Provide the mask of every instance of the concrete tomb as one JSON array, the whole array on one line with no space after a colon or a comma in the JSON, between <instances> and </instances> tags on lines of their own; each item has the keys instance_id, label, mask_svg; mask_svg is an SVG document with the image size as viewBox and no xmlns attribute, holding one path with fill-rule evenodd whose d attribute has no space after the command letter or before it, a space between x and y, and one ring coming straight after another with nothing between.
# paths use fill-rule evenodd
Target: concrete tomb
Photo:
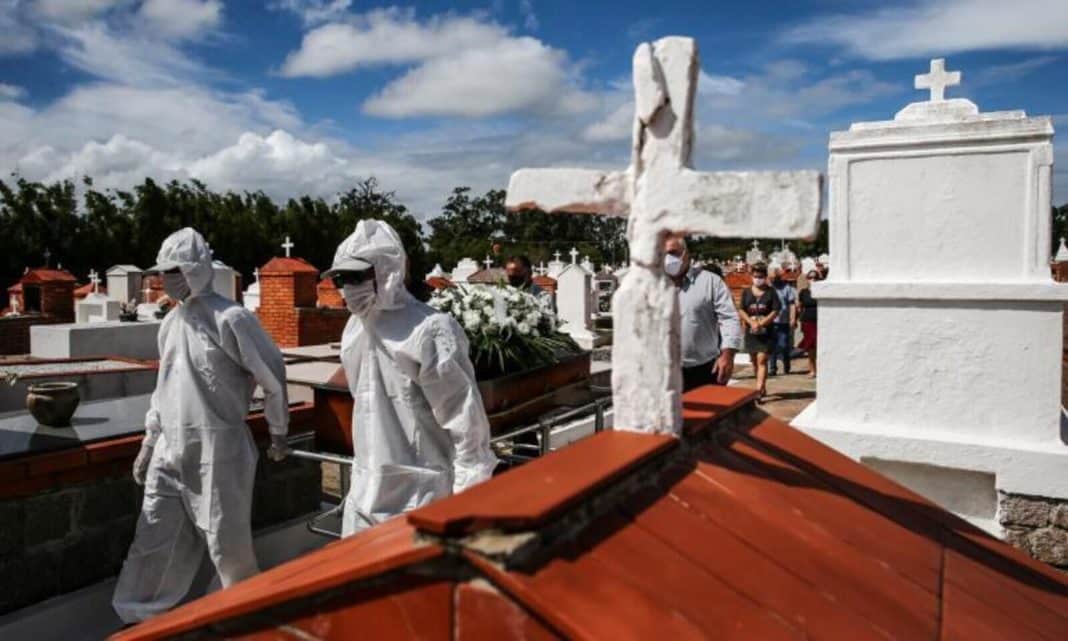
<instances>
[{"instance_id":1,"label":"concrete tomb","mask_svg":"<svg viewBox=\"0 0 1068 641\"><path fill-rule=\"evenodd\" d=\"M452 281L458 283L466 283L468 278L475 273L481 270L480 266L473 259L467 258L462 258L452 272Z\"/></svg>"},{"instance_id":2,"label":"concrete tomb","mask_svg":"<svg viewBox=\"0 0 1068 641\"><path fill-rule=\"evenodd\" d=\"M160 324L158 320L130 323L113 320L80 324L37 325L30 328L30 352L33 357L50 359L65 358L103 357L107 356L140 359L159 359L157 339Z\"/></svg>"},{"instance_id":3,"label":"concrete tomb","mask_svg":"<svg viewBox=\"0 0 1068 641\"><path fill-rule=\"evenodd\" d=\"M556 304L558 318L561 323L560 329L569 335L581 346L586 349L591 349L596 341L596 336L592 330L592 315L595 310L592 304L592 286L590 273L578 265L568 265L557 278Z\"/></svg>"},{"instance_id":4,"label":"concrete tomb","mask_svg":"<svg viewBox=\"0 0 1068 641\"><path fill-rule=\"evenodd\" d=\"M143 302L142 293L143 270L133 265L114 265L106 271L107 287L107 295L114 300L124 304L130 301Z\"/></svg>"},{"instance_id":5,"label":"concrete tomb","mask_svg":"<svg viewBox=\"0 0 1068 641\"><path fill-rule=\"evenodd\" d=\"M662 235L668 231L735 237L812 237L817 233L820 205L820 180L818 172L700 172L692 169L693 109L699 69L696 43L690 38L670 37L639 45L632 60L636 105L631 165L624 171L568 169L522 169L512 174L505 204L512 211L536 208L549 212L594 213L629 217L627 233L632 263L613 299L613 389L616 426L637 431L678 433L681 429L681 378L679 344L679 318L676 289L662 272Z\"/></svg>"},{"instance_id":6,"label":"concrete tomb","mask_svg":"<svg viewBox=\"0 0 1068 641\"><path fill-rule=\"evenodd\" d=\"M1051 211L1052 126L1049 117L1027 117L1023 111L983 113L968 99L944 99L944 87L960 82L960 72L945 73L942 60L934 60L929 74L916 77L916 88L931 88L931 100L909 104L891 121L853 124L848 131L830 134L830 244L837 261L827 281L816 283L812 289L820 304L819 376L816 400L793 424L845 453L867 463L992 532L999 533L1007 496L1036 495L1063 501L1068 499L1068 448L1061 404L1062 316L1068 288L1052 283L1049 266Z\"/></svg>"}]
</instances>

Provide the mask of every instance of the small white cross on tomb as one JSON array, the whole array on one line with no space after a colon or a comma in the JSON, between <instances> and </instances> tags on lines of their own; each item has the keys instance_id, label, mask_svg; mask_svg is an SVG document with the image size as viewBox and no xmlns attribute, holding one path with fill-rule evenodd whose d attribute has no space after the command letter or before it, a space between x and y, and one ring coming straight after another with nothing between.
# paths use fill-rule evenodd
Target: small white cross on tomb
<instances>
[{"instance_id":1,"label":"small white cross on tomb","mask_svg":"<svg viewBox=\"0 0 1068 641\"><path fill-rule=\"evenodd\" d=\"M292 242L289 235L287 235L285 241L285 242L280 246L284 248L286 258L291 257L291 249L295 246Z\"/></svg>"},{"instance_id":2,"label":"small white cross on tomb","mask_svg":"<svg viewBox=\"0 0 1068 641\"><path fill-rule=\"evenodd\" d=\"M493 260L487 255L483 262L484 266L485 264L485 269L487 270L491 269L493 264Z\"/></svg>"},{"instance_id":3,"label":"small white cross on tomb","mask_svg":"<svg viewBox=\"0 0 1068 641\"><path fill-rule=\"evenodd\" d=\"M576 248L573 247L570 251L569 254L571 257L571 263L572 265L576 264L577 257L579 253Z\"/></svg>"},{"instance_id":4,"label":"small white cross on tomb","mask_svg":"<svg viewBox=\"0 0 1068 641\"><path fill-rule=\"evenodd\" d=\"M696 44L691 38L669 37L638 45L633 58L634 104L632 155L628 169L617 171L560 168L519 170L511 175L505 203L508 210L539 209L546 212L589 213L630 217L627 226L630 265L613 297L613 404L617 429L645 432L679 433L682 427L681 384L679 349L680 331L677 288L663 273L663 239L665 232L690 233L724 237L815 237L819 223L821 180L817 171L702 172L692 169L694 99L700 70ZM572 250L573 264L578 250Z\"/></svg>"},{"instance_id":5,"label":"small white cross on tomb","mask_svg":"<svg viewBox=\"0 0 1068 641\"><path fill-rule=\"evenodd\" d=\"M545 275L547 271L544 261L539 262L539 274L541 275Z\"/></svg>"},{"instance_id":6,"label":"small white cross on tomb","mask_svg":"<svg viewBox=\"0 0 1068 641\"><path fill-rule=\"evenodd\" d=\"M257 266L254 270L254 280L257 281L259 280L260 271L258 267Z\"/></svg>"},{"instance_id":7,"label":"small white cross on tomb","mask_svg":"<svg viewBox=\"0 0 1068 641\"><path fill-rule=\"evenodd\" d=\"M945 100L944 93L946 87L959 85L961 81L961 71L945 72L945 59L931 59L930 64L930 70L928 74L915 75L915 89L930 89L930 102L940 102Z\"/></svg>"},{"instance_id":8,"label":"small white cross on tomb","mask_svg":"<svg viewBox=\"0 0 1068 641\"><path fill-rule=\"evenodd\" d=\"M556 262L559 263L562 253L558 250L556 251L555 251L553 255Z\"/></svg>"},{"instance_id":9,"label":"small white cross on tomb","mask_svg":"<svg viewBox=\"0 0 1068 641\"><path fill-rule=\"evenodd\" d=\"M98 293L98 288L100 280L98 273L94 270L90 270L89 275L89 279L93 286L93 294Z\"/></svg>"}]
</instances>

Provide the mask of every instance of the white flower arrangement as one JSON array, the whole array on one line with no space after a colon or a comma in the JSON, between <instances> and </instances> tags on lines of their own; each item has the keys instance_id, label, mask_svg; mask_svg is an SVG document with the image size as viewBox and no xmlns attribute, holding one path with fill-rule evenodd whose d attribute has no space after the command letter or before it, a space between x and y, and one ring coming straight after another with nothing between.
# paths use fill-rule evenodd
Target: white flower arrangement
<instances>
[{"instance_id":1,"label":"white flower arrangement","mask_svg":"<svg viewBox=\"0 0 1068 641\"><path fill-rule=\"evenodd\" d=\"M556 317L546 297L536 296L510 286L482 287L461 285L436 291L428 303L438 310L454 317L465 330L471 347L471 358L481 377L506 374L556 362L563 355L580 351L571 339L557 330Z\"/></svg>"}]
</instances>

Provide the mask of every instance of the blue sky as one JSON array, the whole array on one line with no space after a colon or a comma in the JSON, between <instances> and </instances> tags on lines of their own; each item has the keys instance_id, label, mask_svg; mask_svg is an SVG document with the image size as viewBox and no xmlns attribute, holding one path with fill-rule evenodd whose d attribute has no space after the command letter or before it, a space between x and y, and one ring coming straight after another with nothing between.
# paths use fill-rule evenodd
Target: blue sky
<instances>
[{"instance_id":1,"label":"blue sky","mask_svg":"<svg viewBox=\"0 0 1068 641\"><path fill-rule=\"evenodd\" d=\"M199 178L215 189L263 190L279 199L309 193L328 197L371 174L422 217L435 215L452 186L504 187L512 170L525 166L623 167L628 160L631 113L630 60L636 44L669 34L696 37L703 58L697 110L696 164L700 169L824 168L828 134L858 120L884 120L923 94L912 89L912 77L926 70L929 58L944 56L965 78L948 96L972 98L983 110L1024 109L1031 115L1052 115L1057 128L1068 129L1068 3L1064 0L918 0L894 3L836 0L749 3L657 1L571 2L541 0L429 1L409 5L342 0L0 0L0 162L0 172L47 180L89 174L102 186L125 188L144 178ZM1068 151L1056 144L1055 203L1068 202Z\"/></svg>"}]
</instances>

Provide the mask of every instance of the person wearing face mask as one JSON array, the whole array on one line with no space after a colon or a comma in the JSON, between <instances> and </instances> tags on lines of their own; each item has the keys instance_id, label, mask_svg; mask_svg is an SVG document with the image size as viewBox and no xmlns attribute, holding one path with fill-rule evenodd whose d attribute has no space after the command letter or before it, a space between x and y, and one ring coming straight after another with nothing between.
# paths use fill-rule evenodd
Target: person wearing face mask
<instances>
[{"instance_id":1,"label":"person wearing face mask","mask_svg":"<svg viewBox=\"0 0 1068 641\"><path fill-rule=\"evenodd\" d=\"M793 337L797 324L797 291L791 284L784 279L782 267L774 266L769 271L772 287L780 299L780 310L771 328L772 351L769 357L769 375L776 376L778 369L777 362L782 359L784 374L791 374L791 357L793 349Z\"/></svg>"},{"instance_id":2,"label":"person wearing face mask","mask_svg":"<svg viewBox=\"0 0 1068 641\"><path fill-rule=\"evenodd\" d=\"M766 383L768 368L768 355L772 351L773 339L770 329L781 309L781 304L778 296L768 281L768 270L764 264L755 264L751 270L753 281L752 286L743 291L739 313L746 328L745 345L756 373L756 379L761 401L766 395Z\"/></svg>"},{"instance_id":3,"label":"person wearing face mask","mask_svg":"<svg viewBox=\"0 0 1068 641\"><path fill-rule=\"evenodd\" d=\"M498 461L491 450L489 423L468 354L468 341L460 325L451 317L415 299L405 288L406 255L396 230L381 220L363 220L338 247L332 267L325 275L335 280L352 315L342 334L341 360L354 401L353 430L354 456L351 487L343 508L342 531L345 537L385 519L465 489L490 477Z\"/></svg>"},{"instance_id":4,"label":"person wearing face mask","mask_svg":"<svg viewBox=\"0 0 1068 641\"><path fill-rule=\"evenodd\" d=\"M799 294L797 307L798 307L803 337L798 346L805 351L810 368L808 378L815 378L817 370L817 332L818 302L813 296L811 290L811 284L821 279L818 270L810 270L806 275L806 281Z\"/></svg>"},{"instance_id":5,"label":"person wearing face mask","mask_svg":"<svg viewBox=\"0 0 1068 641\"><path fill-rule=\"evenodd\" d=\"M691 259L683 235L671 234L664 239L664 271L678 289L681 324L681 339L683 391L710 384L725 385L733 372L734 354L741 347L742 337L738 313L734 305L729 289L721 278L712 272L691 266Z\"/></svg>"},{"instance_id":6,"label":"person wearing face mask","mask_svg":"<svg viewBox=\"0 0 1068 641\"><path fill-rule=\"evenodd\" d=\"M281 353L251 311L211 290L213 271L209 246L199 233L187 227L166 238L149 273L160 273L164 290L176 306L161 322L158 337L160 359L157 382L145 420L146 433L133 467L133 478L145 488L142 511L115 589L112 605L124 623L135 623L175 606L186 596L206 551L225 588L258 572L252 541L250 514L258 452L246 422L250 401L257 384L262 388L271 444L267 455L275 461L285 458L289 416L284 364Z\"/></svg>"},{"instance_id":7,"label":"person wearing face mask","mask_svg":"<svg viewBox=\"0 0 1068 641\"><path fill-rule=\"evenodd\" d=\"M541 296L545 294L544 290L532 281L533 269L530 259L524 255L517 255L509 258L506 263L505 267L508 283L511 286L536 296Z\"/></svg>"}]
</instances>

